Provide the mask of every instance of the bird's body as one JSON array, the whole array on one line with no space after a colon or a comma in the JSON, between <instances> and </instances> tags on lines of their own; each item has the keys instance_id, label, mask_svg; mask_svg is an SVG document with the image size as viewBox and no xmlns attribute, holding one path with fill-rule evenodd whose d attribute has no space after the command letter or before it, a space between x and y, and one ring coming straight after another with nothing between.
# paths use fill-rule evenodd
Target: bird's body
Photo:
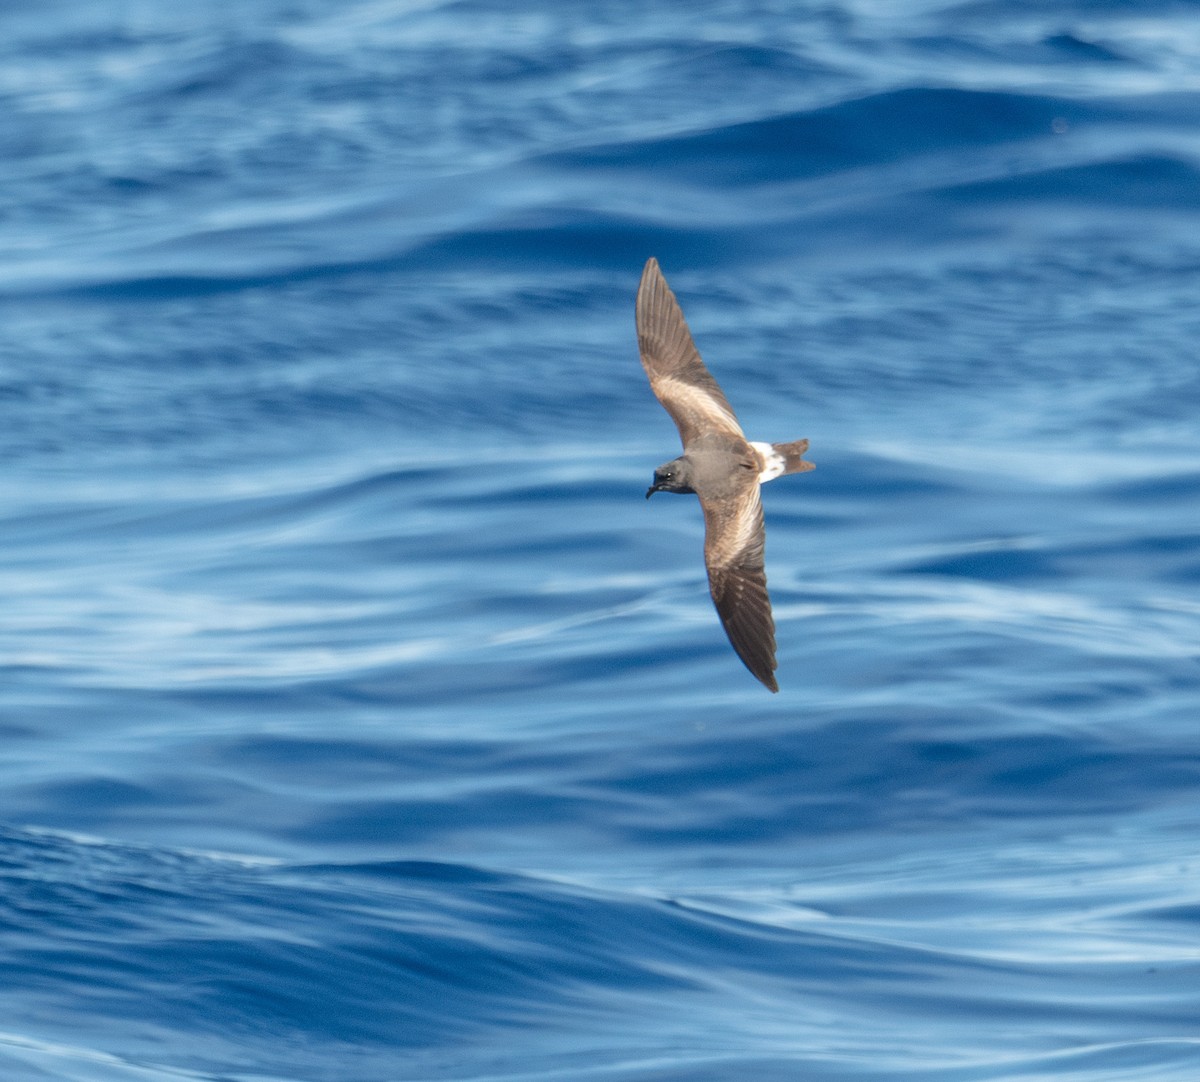
<instances>
[{"instance_id":1,"label":"bird's body","mask_svg":"<svg viewBox=\"0 0 1200 1082\"><path fill-rule=\"evenodd\" d=\"M684 454L658 468L647 497L659 490L698 495L706 523L705 558L711 594L730 642L751 673L772 691L777 691L774 628L764 569L765 532L759 485L783 474L813 469L813 464L802 458L808 440L776 445L747 441L731 406L700 358L680 308L655 259L651 258L645 266L637 296L637 327L641 359L653 391L679 428Z\"/></svg>"}]
</instances>

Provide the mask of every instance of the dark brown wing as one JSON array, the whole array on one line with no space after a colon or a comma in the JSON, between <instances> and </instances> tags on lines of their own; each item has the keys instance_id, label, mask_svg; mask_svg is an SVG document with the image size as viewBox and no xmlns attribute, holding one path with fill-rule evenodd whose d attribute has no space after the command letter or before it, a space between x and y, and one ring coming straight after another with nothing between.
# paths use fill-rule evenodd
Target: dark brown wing
<instances>
[{"instance_id":1,"label":"dark brown wing","mask_svg":"<svg viewBox=\"0 0 1200 1082\"><path fill-rule=\"evenodd\" d=\"M745 439L733 410L718 385L701 360L677 300L667 284L656 259L650 258L645 266L637 295L636 318L640 355L654 393L678 427L685 450L695 436L713 430L722 431Z\"/></svg>"},{"instance_id":2,"label":"dark brown wing","mask_svg":"<svg viewBox=\"0 0 1200 1082\"><path fill-rule=\"evenodd\" d=\"M773 692L777 692L774 625L764 570L765 529L758 479L751 479L741 492L722 500L701 500L706 522L705 557L712 597L731 644L750 672Z\"/></svg>"}]
</instances>

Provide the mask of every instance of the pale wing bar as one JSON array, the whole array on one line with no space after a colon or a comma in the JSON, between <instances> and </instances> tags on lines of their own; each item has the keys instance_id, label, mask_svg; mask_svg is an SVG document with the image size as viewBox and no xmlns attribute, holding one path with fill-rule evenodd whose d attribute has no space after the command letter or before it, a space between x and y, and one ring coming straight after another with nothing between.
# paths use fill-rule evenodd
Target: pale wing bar
<instances>
[{"instance_id":1,"label":"pale wing bar","mask_svg":"<svg viewBox=\"0 0 1200 1082\"><path fill-rule=\"evenodd\" d=\"M775 632L764 567L765 533L759 486L755 480L734 508L703 504L706 521L705 553L711 595L731 645L753 675L772 691L779 691L774 672L777 666Z\"/></svg>"},{"instance_id":2,"label":"pale wing bar","mask_svg":"<svg viewBox=\"0 0 1200 1082\"><path fill-rule=\"evenodd\" d=\"M636 318L640 355L654 392L679 429L684 449L695 435L714 428L745 438L734 412L717 383L703 363L674 294L669 288L656 259L651 258L645 266L637 295Z\"/></svg>"}]
</instances>

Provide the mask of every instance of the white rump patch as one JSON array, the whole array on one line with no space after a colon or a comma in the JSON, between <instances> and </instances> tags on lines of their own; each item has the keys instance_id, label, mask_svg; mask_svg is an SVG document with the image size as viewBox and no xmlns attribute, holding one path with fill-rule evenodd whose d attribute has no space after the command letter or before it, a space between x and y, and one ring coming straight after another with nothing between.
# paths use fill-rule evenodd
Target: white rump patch
<instances>
[{"instance_id":1,"label":"white rump patch","mask_svg":"<svg viewBox=\"0 0 1200 1082\"><path fill-rule=\"evenodd\" d=\"M786 463L784 457L777 452L769 443L749 441L749 445L759 453L764 465L758 476L759 483L763 484L783 474L786 469Z\"/></svg>"}]
</instances>

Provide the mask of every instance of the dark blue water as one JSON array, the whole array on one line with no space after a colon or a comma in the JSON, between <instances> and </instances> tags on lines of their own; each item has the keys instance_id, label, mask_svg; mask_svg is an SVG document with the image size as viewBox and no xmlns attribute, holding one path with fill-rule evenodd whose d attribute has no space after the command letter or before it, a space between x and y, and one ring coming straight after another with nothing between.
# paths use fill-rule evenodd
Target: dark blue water
<instances>
[{"instance_id":1,"label":"dark blue water","mask_svg":"<svg viewBox=\"0 0 1200 1082\"><path fill-rule=\"evenodd\" d=\"M1200 1074L1200 14L1193 3L574 2L48 0L0 13L0 664L0 1077L7 1082L406 1082L420 1080L1193 1082ZM633 293L646 257L658 256L751 439L811 438L816 469L764 491L782 693L770 696L731 654L707 597L695 500L641 495L677 436L647 387L633 340Z\"/></svg>"}]
</instances>

